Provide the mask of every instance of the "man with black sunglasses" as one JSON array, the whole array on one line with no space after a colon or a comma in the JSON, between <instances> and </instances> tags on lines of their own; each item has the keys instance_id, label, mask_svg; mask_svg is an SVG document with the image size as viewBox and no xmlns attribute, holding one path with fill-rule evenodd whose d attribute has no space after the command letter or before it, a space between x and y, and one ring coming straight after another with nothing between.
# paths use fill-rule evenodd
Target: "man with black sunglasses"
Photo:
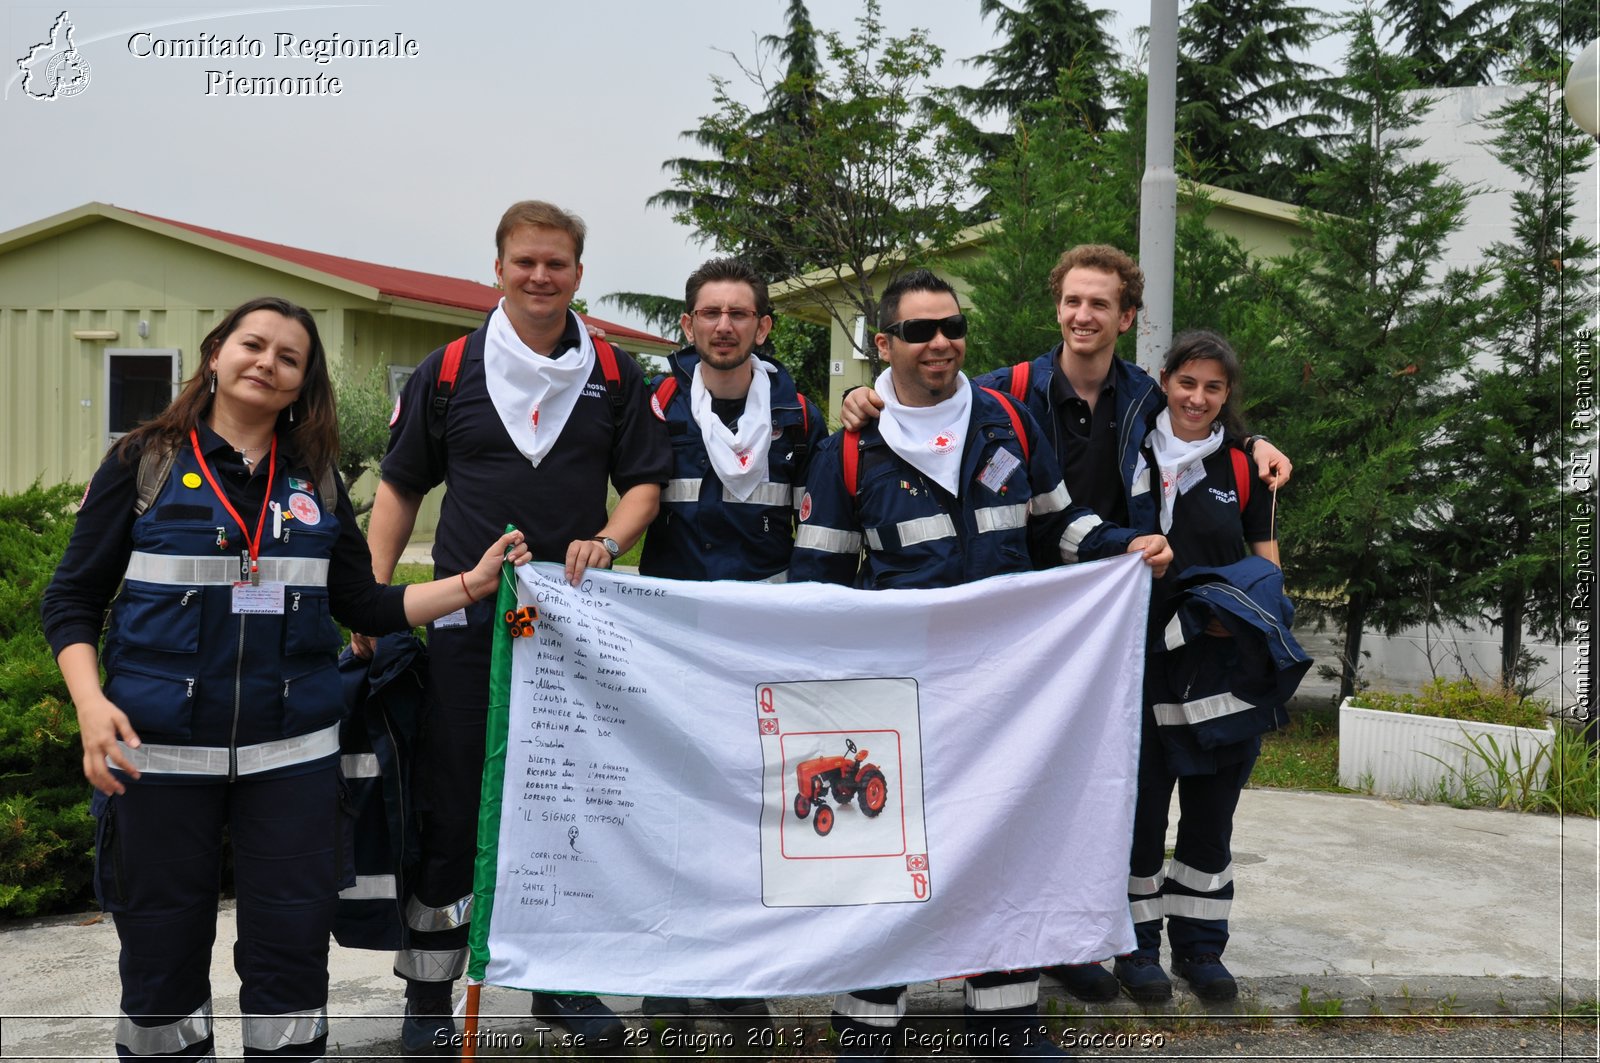
<instances>
[{"instance_id":1,"label":"man with black sunglasses","mask_svg":"<svg viewBox=\"0 0 1600 1063\"><path fill-rule=\"evenodd\" d=\"M1139 450L1165 398L1147 372L1115 354L1118 338L1132 327L1142 303L1144 275L1134 259L1110 245L1078 245L1064 252L1049 278L1063 341L1045 355L982 375L974 382L1019 397L1043 426L1058 452L1069 496L1117 526L1154 529L1159 491L1151 492L1150 473ZM1118 959L1114 975L1098 963L1062 965L1050 970L1075 997L1090 1002L1110 1001L1125 988L1134 999L1147 1003L1170 999L1172 986L1158 963L1139 957ZM1262 482L1273 491L1289 481L1293 463L1263 437L1238 441L1254 461ZM849 429L878 416L882 398L866 387L853 390L842 403L841 422Z\"/></svg>"},{"instance_id":2,"label":"man with black sunglasses","mask_svg":"<svg viewBox=\"0 0 1600 1063\"><path fill-rule=\"evenodd\" d=\"M957 585L996 575L1128 552L1140 552L1158 577L1172 557L1166 539L1110 526L1086 507L1071 505L1051 446L1023 404L997 392L973 386L962 373L967 325L951 285L926 270L914 270L891 282L880 302L877 347L889 365L875 385L884 402L883 415L860 433L839 431L822 443L810 467L790 578L878 588L936 588ZM1001 1055L1052 1058L1066 1055L1044 1035L1037 1005L1037 972L986 973L966 980L967 1033L972 1045ZM842 993L834 1002L833 1027L840 1035L839 1058L881 1058L893 1055L906 1004L905 986Z\"/></svg>"}]
</instances>

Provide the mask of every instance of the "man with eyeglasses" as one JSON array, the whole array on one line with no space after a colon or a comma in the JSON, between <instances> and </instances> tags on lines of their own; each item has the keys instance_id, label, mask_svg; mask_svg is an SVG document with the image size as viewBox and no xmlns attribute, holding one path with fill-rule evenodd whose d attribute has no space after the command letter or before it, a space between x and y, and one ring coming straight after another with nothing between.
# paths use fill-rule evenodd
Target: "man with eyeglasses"
<instances>
[{"instance_id":1,"label":"man with eyeglasses","mask_svg":"<svg viewBox=\"0 0 1600 1063\"><path fill-rule=\"evenodd\" d=\"M673 448L673 472L663 494L661 510L649 529L639 569L643 574L677 579L782 581L788 569L793 543L796 506L811 454L827 433L820 409L798 393L791 375L776 361L755 352L771 331L766 282L750 265L732 258L717 258L700 265L687 279L681 327L689 344L669 357L669 372L651 381L652 412L665 423Z\"/></svg>"},{"instance_id":2,"label":"man with eyeglasses","mask_svg":"<svg viewBox=\"0 0 1600 1063\"><path fill-rule=\"evenodd\" d=\"M882 415L858 434L840 431L823 442L811 464L790 577L871 588L943 588L996 575L1128 552L1141 554L1158 577L1173 557L1165 538L1112 527L1084 506L1071 506L1052 448L1034 418L1012 397L971 385L962 372L967 324L951 285L923 268L893 280L881 297L876 347L889 365L875 383L884 404ZM965 980L967 1032L975 1053L1063 1059L1065 1053L1044 1035L1038 1008L1038 974L1027 971L982 974ZM904 985L840 994L831 1021L840 1038L839 1058L870 1059L894 1055L907 1004Z\"/></svg>"},{"instance_id":3,"label":"man with eyeglasses","mask_svg":"<svg viewBox=\"0 0 1600 1063\"><path fill-rule=\"evenodd\" d=\"M689 344L669 357L669 371L651 381L651 410L666 425L673 451L672 475L663 493L661 510L647 533L639 570L644 575L687 580L783 581L786 577L793 545L796 506L810 456L826 434L821 410L799 393L789 373L774 360L755 352L772 330L766 281L749 265L735 258L715 258L704 263L687 278L681 327ZM715 1012L756 1032L771 1025L770 1011L760 998L728 998L710 1001ZM690 1000L646 996L641 1009L646 1018L664 1021L681 1036L693 1027Z\"/></svg>"}]
</instances>

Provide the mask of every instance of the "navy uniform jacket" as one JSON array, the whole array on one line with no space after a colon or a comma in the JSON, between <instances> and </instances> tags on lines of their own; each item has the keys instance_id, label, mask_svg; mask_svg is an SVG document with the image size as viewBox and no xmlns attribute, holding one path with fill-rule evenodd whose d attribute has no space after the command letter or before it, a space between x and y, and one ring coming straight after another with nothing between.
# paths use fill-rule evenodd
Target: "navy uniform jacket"
<instances>
[{"instance_id":1,"label":"navy uniform jacket","mask_svg":"<svg viewBox=\"0 0 1600 1063\"><path fill-rule=\"evenodd\" d=\"M856 495L852 498L845 484L842 456L845 433L832 434L819 448L809 472L790 574L792 579L830 582L872 589L947 587L1002 574L1122 553L1136 533L1107 524L1086 507L1073 504L1061 477L1055 454L1033 418L1017 407L1028 442L1026 454L1004 405L1012 401L975 387L957 497L938 487L887 447L874 423L861 433Z\"/></svg>"},{"instance_id":2,"label":"navy uniform jacket","mask_svg":"<svg viewBox=\"0 0 1600 1063\"><path fill-rule=\"evenodd\" d=\"M1148 373L1125 359L1113 357L1111 371L1115 387L1118 467L1128 502L1128 526L1135 528L1155 527L1156 500L1151 496L1148 470L1140 468L1139 453L1151 420L1164 404L1164 395ZM1030 413L1045 428L1057 453L1063 451L1063 441L1051 398L1051 378L1057 372L1062 346L1058 346L1032 360L1025 403ZM974 379L975 385L1009 393L1013 368L1008 366L990 372Z\"/></svg>"},{"instance_id":3,"label":"navy uniform jacket","mask_svg":"<svg viewBox=\"0 0 1600 1063\"><path fill-rule=\"evenodd\" d=\"M768 482L761 484L745 502L726 492L710 464L699 426L691 414L690 389L699 354L690 346L673 354L668 362L677 387L663 408L656 399L666 374L650 382L652 412L666 424L673 450L672 476L663 492L661 508L646 537L639 570L645 575L688 580L767 580L787 572L792 552L796 512L811 457L826 435L823 416L817 406L797 393L793 379L781 366L770 378L772 438L768 459Z\"/></svg>"}]
</instances>

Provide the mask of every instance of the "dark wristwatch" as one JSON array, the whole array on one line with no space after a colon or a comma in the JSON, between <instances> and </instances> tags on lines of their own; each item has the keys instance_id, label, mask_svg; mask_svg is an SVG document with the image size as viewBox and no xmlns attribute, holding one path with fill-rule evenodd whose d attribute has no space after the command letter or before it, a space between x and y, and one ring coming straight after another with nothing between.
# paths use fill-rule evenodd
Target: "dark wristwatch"
<instances>
[{"instance_id":1,"label":"dark wristwatch","mask_svg":"<svg viewBox=\"0 0 1600 1063\"><path fill-rule=\"evenodd\" d=\"M615 561L623 551L618 542L610 537L600 536L596 536L591 540L602 544L609 554L612 561Z\"/></svg>"}]
</instances>

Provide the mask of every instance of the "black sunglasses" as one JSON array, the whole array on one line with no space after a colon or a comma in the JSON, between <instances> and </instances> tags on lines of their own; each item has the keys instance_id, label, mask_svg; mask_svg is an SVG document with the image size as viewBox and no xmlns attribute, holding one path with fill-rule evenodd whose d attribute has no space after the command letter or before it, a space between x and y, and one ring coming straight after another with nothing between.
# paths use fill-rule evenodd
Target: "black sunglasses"
<instances>
[{"instance_id":1,"label":"black sunglasses","mask_svg":"<svg viewBox=\"0 0 1600 1063\"><path fill-rule=\"evenodd\" d=\"M942 332L947 339L956 340L964 338L967 332L967 320L963 314L958 314L940 319L905 319L883 327L882 332L898 337L908 343L925 343L932 340L936 332Z\"/></svg>"}]
</instances>

